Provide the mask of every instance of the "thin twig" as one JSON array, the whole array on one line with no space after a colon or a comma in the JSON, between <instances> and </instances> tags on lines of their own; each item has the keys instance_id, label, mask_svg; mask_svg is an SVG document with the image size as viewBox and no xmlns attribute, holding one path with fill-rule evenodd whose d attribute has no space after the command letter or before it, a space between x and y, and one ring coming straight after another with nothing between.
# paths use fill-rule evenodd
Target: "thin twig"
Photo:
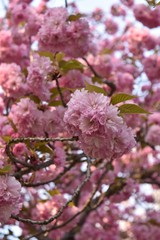
<instances>
[{"instance_id":1,"label":"thin twig","mask_svg":"<svg viewBox=\"0 0 160 240\"><path fill-rule=\"evenodd\" d=\"M6 12L7 10L7 6L4 0L1 0L2 5L5 10Z\"/></svg>"},{"instance_id":2,"label":"thin twig","mask_svg":"<svg viewBox=\"0 0 160 240\"><path fill-rule=\"evenodd\" d=\"M91 211L95 209L96 208L92 206L95 205L90 203L93 201L94 196L100 185L100 184L104 177L106 173L110 170L112 166L111 167L111 162L110 162L106 164L106 169L99 179L98 184L95 188L91 194L91 195L88 199L88 200L82 209L75 214L75 215L70 218L65 222L61 224L52 226L49 228L42 230L41 230L33 235L24 239L25 240L29 240L31 236L32 237L37 237L41 235L51 231L57 229L61 228L65 226L78 216L84 212L84 215L81 217L83 218L88 215ZM74 227L68 234L67 232L67 237L70 237L71 233L73 235L75 234L73 233L77 227ZM94 198L94 203L96 202ZM95 198L97 199L100 197ZM82 222L81 220L80 222Z\"/></svg>"},{"instance_id":3,"label":"thin twig","mask_svg":"<svg viewBox=\"0 0 160 240\"><path fill-rule=\"evenodd\" d=\"M61 99L62 104L66 109L67 106L64 100L62 92L60 87L59 82L57 77L55 77L56 85Z\"/></svg>"},{"instance_id":4,"label":"thin twig","mask_svg":"<svg viewBox=\"0 0 160 240\"><path fill-rule=\"evenodd\" d=\"M44 181L45 182L30 183L22 183L23 186L30 187L35 187L47 184L51 182L52 182L56 183L64 174L65 176L65 173L69 171L75 164L77 162L74 162L70 164L70 166L65 168L63 172L62 172L56 177L52 179Z\"/></svg>"},{"instance_id":5,"label":"thin twig","mask_svg":"<svg viewBox=\"0 0 160 240\"><path fill-rule=\"evenodd\" d=\"M73 201L73 200L79 193L82 188L89 179L90 177L90 159L88 159L87 162L88 163L86 176L84 180L82 182L75 190L70 200L66 201L66 202L59 210L55 215L48 219L43 221L35 221L31 219L28 219L22 218L16 215L11 215L11 217L19 221L26 223L42 225L45 225L50 223L54 220L61 216L64 210L69 204L69 203Z\"/></svg>"},{"instance_id":6,"label":"thin twig","mask_svg":"<svg viewBox=\"0 0 160 240\"><path fill-rule=\"evenodd\" d=\"M32 137L26 137L22 138L14 138L12 139L7 143L5 151L10 160L15 164L19 163L28 168L21 171L16 172L18 173L12 174L16 177L19 178L23 175L29 173L30 173L31 170L36 171L48 166L52 164L53 164L53 160L51 160L44 162L41 164L35 166L31 164L24 162L16 158L13 154L11 148L12 145L15 144L22 142L24 142L24 143L28 141L31 142L51 142L62 141L60 142L69 141L73 141L78 140L77 137L67 138L52 138Z\"/></svg>"},{"instance_id":7,"label":"thin twig","mask_svg":"<svg viewBox=\"0 0 160 240\"><path fill-rule=\"evenodd\" d=\"M68 7L68 3L67 0L65 0L65 7L67 8Z\"/></svg>"},{"instance_id":8,"label":"thin twig","mask_svg":"<svg viewBox=\"0 0 160 240\"><path fill-rule=\"evenodd\" d=\"M103 82L103 83L107 84L110 88L111 89L109 94L108 95L108 96L112 96L112 95L116 90L116 85L112 82L105 79ZM95 76L96 77L103 79L103 77L98 74L93 67L88 61L85 57L81 58L84 60L92 72Z\"/></svg>"}]
</instances>

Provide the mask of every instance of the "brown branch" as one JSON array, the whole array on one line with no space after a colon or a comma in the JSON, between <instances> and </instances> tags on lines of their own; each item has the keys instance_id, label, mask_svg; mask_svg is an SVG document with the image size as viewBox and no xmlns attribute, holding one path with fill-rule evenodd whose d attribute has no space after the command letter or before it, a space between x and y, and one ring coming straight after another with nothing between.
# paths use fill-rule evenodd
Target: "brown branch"
<instances>
[{"instance_id":1,"label":"brown branch","mask_svg":"<svg viewBox=\"0 0 160 240\"><path fill-rule=\"evenodd\" d=\"M97 206L97 204L95 208L95 203L99 203L99 197L98 197L95 199L93 199L101 183L101 182L105 176L108 171L113 168L112 167L111 162L110 162L105 165L106 169L102 175L101 176L97 184L97 185L91 194L91 195L87 202L82 209L73 216L70 218L65 222L61 224L52 226L53 227L48 228L44 230L41 230L37 233L31 236L33 237L37 237L41 235L56 229L61 228L65 226L78 216L83 213L84 213L81 218L77 226L80 226L81 223L81 226L84 222L85 224L85 220L88 216L90 212L94 210ZM71 231L66 234L64 239L61 240L67 239L70 240L72 235L72 238L77 231L77 227L74 227ZM30 238L29 239L28 237L23 240L29 240ZM94 205L93 203L94 200Z\"/></svg>"},{"instance_id":2,"label":"brown branch","mask_svg":"<svg viewBox=\"0 0 160 240\"><path fill-rule=\"evenodd\" d=\"M81 190L82 188L89 179L90 177L90 161L88 158L88 163L86 176L82 182L75 190L70 200L66 201L66 202L59 210L55 215L48 219L43 221L35 221L31 219L28 219L22 218L16 215L11 215L11 217L19 221L26 223L36 224L41 225L45 225L50 223L54 220L61 216L64 210L69 204L69 203L73 201L73 200Z\"/></svg>"},{"instance_id":3,"label":"brown branch","mask_svg":"<svg viewBox=\"0 0 160 240\"><path fill-rule=\"evenodd\" d=\"M65 0L65 7L67 8L68 7L68 3L67 0Z\"/></svg>"},{"instance_id":4,"label":"brown branch","mask_svg":"<svg viewBox=\"0 0 160 240\"><path fill-rule=\"evenodd\" d=\"M63 172L62 172L56 177L52 179L44 181L45 182L30 183L22 183L23 186L30 187L35 187L50 183L50 182L54 182L55 184L64 174L65 176L65 173L69 171L75 164L77 162L74 162L70 164L70 166L65 168Z\"/></svg>"},{"instance_id":5,"label":"brown branch","mask_svg":"<svg viewBox=\"0 0 160 240\"><path fill-rule=\"evenodd\" d=\"M66 109L67 106L64 100L64 98L59 84L58 77L55 77L56 84L60 97L63 107L65 107Z\"/></svg>"},{"instance_id":6,"label":"brown branch","mask_svg":"<svg viewBox=\"0 0 160 240\"><path fill-rule=\"evenodd\" d=\"M62 141L60 142L69 141L74 141L79 139L77 137L67 138L52 138L30 137L22 138L16 138L12 139L7 143L5 151L10 160L15 164L19 163L28 168L21 171L17 171L19 172L12 174L16 177L19 178L23 175L31 172L32 171L36 171L48 166L52 164L53 164L53 160L51 160L41 163L43 164L35 165L35 166L31 164L24 162L23 162L16 158L15 157L12 152L11 147L14 144L21 143L19 142L24 142L24 143L29 141L32 142L49 142Z\"/></svg>"},{"instance_id":7,"label":"brown branch","mask_svg":"<svg viewBox=\"0 0 160 240\"><path fill-rule=\"evenodd\" d=\"M107 84L110 88L110 94L109 92L108 96L112 96L112 94L116 91L116 87L114 83L105 79L103 82L103 83ZM98 74L93 67L88 61L85 57L81 58L84 60L92 72L95 76L96 77L103 79L103 77Z\"/></svg>"},{"instance_id":8,"label":"brown branch","mask_svg":"<svg viewBox=\"0 0 160 240\"><path fill-rule=\"evenodd\" d=\"M57 225L55 225L47 229L39 231L39 232L32 236L35 237L36 237L56 229L63 227L69 223L78 216L83 213L84 213L77 224L77 226L67 233L65 235L61 240L69 240L74 239L74 235L80 230L79 226L82 226L85 222L86 218L89 216L90 212L94 210L101 205L106 197L109 198L115 194L119 193L125 186L126 184L126 179L124 178L120 178L119 181L112 184L110 186L106 192L102 194L104 196L99 196L94 199L93 199L95 194L98 189L98 184L100 187L101 182L104 177L106 172L112 168L111 163L107 165L107 169L102 175L98 182L96 187L92 193L91 196L83 208L73 216L65 222L61 224ZM160 169L160 165L157 165L148 171L148 173L145 171L144 170L141 174L142 180L144 180L152 175L158 167L158 171ZM137 176L135 175L133 175L133 179L137 180ZM157 184L156 182L152 182L152 184ZM24 240L29 240L29 238L28 238Z\"/></svg>"},{"instance_id":9,"label":"brown branch","mask_svg":"<svg viewBox=\"0 0 160 240\"><path fill-rule=\"evenodd\" d=\"M49 160L45 162L44 162L33 167L32 166L32 170L31 168L26 168L20 171L14 173L13 176L14 176L18 179L20 179L22 176L31 172L34 171L34 172L47 167L51 165L52 163L53 165L53 160Z\"/></svg>"}]
</instances>

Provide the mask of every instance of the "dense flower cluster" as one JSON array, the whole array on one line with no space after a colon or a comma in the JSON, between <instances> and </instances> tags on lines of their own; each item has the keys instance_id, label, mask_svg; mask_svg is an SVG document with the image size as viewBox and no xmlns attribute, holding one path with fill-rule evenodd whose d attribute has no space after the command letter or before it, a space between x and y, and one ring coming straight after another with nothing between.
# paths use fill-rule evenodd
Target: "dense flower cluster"
<instances>
[{"instance_id":1,"label":"dense flower cluster","mask_svg":"<svg viewBox=\"0 0 160 240\"><path fill-rule=\"evenodd\" d=\"M0 65L0 74L1 76L0 83L7 96L10 97L16 98L24 95L27 91L27 87L24 76L21 71L21 70L20 66L14 63L9 64L3 63L1 64Z\"/></svg>"},{"instance_id":2,"label":"dense flower cluster","mask_svg":"<svg viewBox=\"0 0 160 240\"><path fill-rule=\"evenodd\" d=\"M19 182L13 177L9 176L0 176L0 213L1 211L0 219L0 223L2 223L7 222L12 213L13 214L17 214L19 211L21 207L21 201L20 194L21 186Z\"/></svg>"},{"instance_id":3,"label":"dense flower cluster","mask_svg":"<svg viewBox=\"0 0 160 240\"><path fill-rule=\"evenodd\" d=\"M158 18L160 9L158 6L157 8L152 10L153 9L151 9L147 6L144 4L138 4L134 6L134 12L135 18L146 26L150 28L153 28L158 27L160 22L159 21L159 16Z\"/></svg>"},{"instance_id":4,"label":"dense flower cluster","mask_svg":"<svg viewBox=\"0 0 160 240\"><path fill-rule=\"evenodd\" d=\"M28 68L28 71L27 82L30 92L37 96L41 99L44 100L48 100L50 96L50 92L49 90L51 87L51 76L49 76L49 74L51 75L53 68L52 64L49 58L45 57L40 57L38 54L33 56L33 60Z\"/></svg>"},{"instance_id":5,"label":"dense flower cluster","mask_svg":"<svg viewBox=\"0 0 160 240\"><path fill-rule=\"evenodd\" d=\"M60 51L71 57L81 57L85 55L89 49L90 39L90 31L89 26L86 20L82 19L79 19L75 21L69 21L68 17L69 17L67 10L64 8L52 8L54 9L49 9L46 11L42 25L38 33L39 46L41 50L47 50L55 53L56 52Z\"/></svg>"},{"instance_id":6,"label":"dense flower cluster","mask_svg":"<svg viewBox=\"0 0 160 240\"><path fill-rule=\"evenodd\" d=\"M9 117L11 118L17 129L19 134L23 136L35 136L33 135L43 136L43 130L42 125L43 127L42 120L42 112L38 110L36 104L28 98L23 98L18 103L13 106L10 112ZM40 131L41 129L41 133Z\"/></svg>"},{"instance_id":7,"label":"dense flower cluster","mask_svg":"<svg viewBox=\"0 0 160 240\"><path fill-rule=\"evenodd\" d=\"M14 40L12 34L10 30L3 30L3 28L0 32L0 62L11 63L16 63L23 67L27 67L25 66L29 64L29 49L28 45L24 44L25 43L17 44Z\"/></svg>"},{"instance_id":8,"label":"dense flower cluster","mask_svg":"<svg viewBox=\"0 0 160 240\"><path fill-rule=\"evenodd\" d=\"M110 102L109 98L103 95L104 94L90 93L84 89L80 90L76 90L68 104L68 109L65 114L64 120L67 126L68 131L73 135L79 137L79 142L81 147L86 154L94 158L105 158L108 160L122 156L125 153L129 152L135 144L134 136L131 129L127 127L120 116L118 116L118 111L117 107L113 106Z\"/></svg>"}]
</instances>

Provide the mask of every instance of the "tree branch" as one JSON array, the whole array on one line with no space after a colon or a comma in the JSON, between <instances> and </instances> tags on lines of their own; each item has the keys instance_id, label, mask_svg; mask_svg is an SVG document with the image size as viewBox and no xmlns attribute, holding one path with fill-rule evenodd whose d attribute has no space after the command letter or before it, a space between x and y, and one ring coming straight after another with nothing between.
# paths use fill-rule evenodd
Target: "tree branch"
<instances>
[{"instance_id":1,"label":"tree branch","mask_svg":"<svg viewBox=\"0 0 160 240\"><path fill-rule=\"evenodd\" d=\"M11 217L19 221L26 223L36 224L41 225L45 225L50 223L54 220L61 216L64 210L69 204L69 203L73 201L73 200L77 195L88 180L89 180L90 176L90 159L87 159L87 163L88 163L87 167L87 171L86 176L82 182L75 190L70 200L66 201L66 202L59 210L55 215L48 219L43 221L36 221L29 219L25 219L20 217L16 215L11 215Z\"/></svg>"},{"instance_id":2,"label":"tree branch","mask_svg":"<svg viewBox=\"0 0 160 240\"><path fill-rule=\"evenodd\" d=\"M116 91L116 87L114 83L105 79L103 82L103 83L107 84L110 88L111 89L109 94L108 95L108 96L112 96L112 94ZM103 77L98 74L93 67L88 61L85 57L81 58L84 60L92 72L95 76L96 77L103 79Z\"/></svg>"}]
</instances>

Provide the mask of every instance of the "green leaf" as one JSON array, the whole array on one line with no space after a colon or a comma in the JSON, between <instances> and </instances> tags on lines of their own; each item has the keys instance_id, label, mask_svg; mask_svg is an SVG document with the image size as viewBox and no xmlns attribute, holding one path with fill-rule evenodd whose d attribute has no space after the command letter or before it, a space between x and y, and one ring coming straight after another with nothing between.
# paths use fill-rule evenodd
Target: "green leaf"
<instances>
[{"instance_id":1,"label":"green leaf","mask_svg":"<svg viewBox=\"0 0 160 240\"><path fill-rule=\"evenodd\" d=\"M52 197L61 193L60 192L58 189L52 189L54 190L49 190L48 192Z\"/></svg>"},{"instance_id":2,"label":"green leaf","mask_svg":"<svg viewBox=\"0 0 160 240\"><path fill-rule=\"evenodd\" d=\"M24 68L22 71L22 72L26 78L28 76L28 72L27 68Z\"/></svg>"},{"instance_id":3,"label":"green leaf","mask_svg":"<svg viewBox=\"0 0 160 240\"><path fill-rule=\"evenodd\" d=\"M59 92L57 88L53 88L49 91L52 93L51 98L51 99L59 95ZM61 92L65 91L63 90L65 89L61 88Z\"/></svg>"},{"instance_id":4,"label":"green leaf","mask_svg":"<svg viewBox=\"0 0 160 240\"><path fill-rule=\"evenodd\" d=\"M137 105L133 104L125 104L123 105L122 105L119 107L120 113L125 114L149 114L149 112Z\"/></svg>"},{"instance_id":5,"label":"green leaf","mask_svg":"<svg viewBox=\"0 0 160 240\"><path fill-rule=\"evenodd\" d=\"M107 95L106 91L104 89L94 85L90 85L89 83L85 82L86 87L84 88L87 90L89 91L87 92L92 92L101 93L105 95Z\"/></svg>"},{"instance_id":6,"label":"green leaf","mask_svg":"<svg viewBox=\"0 0 160 240\"><path fill-rule=\"evenodd\" d=\"M58 62L62 61L65 55L63 52L59 52L55 54L55 58L57 61Z\"/></svg>"},{"instance_id":7,"label":"green leaf","mask_svg":"<svg viewBox=\"0 0 160 240\"><path fill-rule=\"evenodd\" d=\"M160 5L160 1L158 2L155 0L146 0L146 2L150 5L148 6L155 7L157 6Z\"/></svg>"},{"instance_id":8,"label":"green leaf","mask_svg":"<svg viewBox=\"0 0 160 240\"><path fill-rule=\"evenodd\" d=\"M52 101L47 105L50 106L61 106L62 104L62 102L57 100L58 101L55 100L53 101Z\"/></svg>"},{"instance_id":9,"label":"green leaf","mask_svg":"<svg viewBox=\"0 0 160 240\"><path fill-rule=\"evenodd\" d=\"M11 165L7 165L2 168L0 168L0 175L4 175L9 173L10 171L11 173L12 167Z\"/></svg>"},{"instance_id":10,"label":"green leaf","mask_svg":"<svg viewBox=\"0 0 160 240\"><path fill-rule=\"evenodd\" d=\"M98 83L102 83L102 79L99 77L96 76L92 77L92 79L93 83L97 82Z\"/></svg>"},{"instance_id":11,"label":"green leaf","mask_svg":"<svg viewBox=\"0 0 160 240\"><path fill-rule=\"evenodd\" d=\"M52 149L48 146L44 144L40 144L38 145L37 143L37 147L36 150L41 152L42 153L49 153L49 154L53 153Z\"/></svg>"},{"instance_id":12,"label":"green leaf","mask_svg":"<svg viewBox=\"0 0 160 240\"><path fill-rule=\"evenodd\" d=\"M8 117L8 120L11 126L16 133L18 131L16 126L11 118Z\"/></svg>"},{"instance_id":13,"label":"green leaf","mask_svg":"<svg viewBox=\"0 0 160 240\"><path fill-rule=\"evenodd\" d=\"M10 139L11 141L11 136L1 136L2 139L7 143L9 143Z\"/></svg>"},{"instance_id":14,"label":"green leaf","mask_svg":"<svg viewBox=\"0 0 160 240\"><path fill-rule=\"evenodd\" d=\"M114 51L108 48L104 48L100 53L101 55L106 54L110 54Z\"/></svg>"},{"instance_id":15,"label":"green leaf","mask_svg":"<svg viewBox=\"0 0 160 240\"><path fill-rule=\"evenodd\" d=\"M54 61L54 57L52 53L50 52L44 51L46 52L38 52L39 55L43 57L47 57L50 58L51 61Z\"/></svg>"},{"instance_id":16,"label":"green leaf","mask_svg":"<svg viewBox=\"0 0 160 240\"><path fill-rule=\"evenodd\" d=\"M84 15L79 13L75 15L70 15L67 20L68 21L75 21L79 19Z\"/></svg>"},{"instance_id":17,"label":"green leaf","mask_svg":"<svg viewBox=\"0 0 160 240\"><path fill-rule=\"evenodd\" d=\"M111 103L114 105L118 103L119 103L129 100L136 98L136 96L131 95L123 93L117 93L119 94L114 94L111 98Z\"/></svg>"},{"instance_id":18,"label":"green leaf","mask_svg":"<svg viewBox=\"0 0 160 240\"><path fill-rule=\"evenodd\" d=\"M41 100L37 97L39 96L32 95L28 95L30 96L26 96L28 97L34 102L38 104L42 103L41 102Z\"/></svg>"},{"instance_id":19,"label":"green leaf","mask_svg":"<svg viewBox=\"0 0 160 240\"><path fill-rule=\"evenodd\" d=\"M84 65L78 61L74 59L73 60L65 61L63 60L59 62L59 66L64 73L66 73L71 70L75 69L78 70L83 71L83 69Z\"/></svg>"},{"instance_id":20,"label":"green leaf","mask_svg":"<svg viewBox=\"0 0 160 240\"><path fill-rule=\"evenodd\" d=\"M72 201L67 205L70 207L75 207L75 205L73 201Z\"/></svg>"}]
</instances>

